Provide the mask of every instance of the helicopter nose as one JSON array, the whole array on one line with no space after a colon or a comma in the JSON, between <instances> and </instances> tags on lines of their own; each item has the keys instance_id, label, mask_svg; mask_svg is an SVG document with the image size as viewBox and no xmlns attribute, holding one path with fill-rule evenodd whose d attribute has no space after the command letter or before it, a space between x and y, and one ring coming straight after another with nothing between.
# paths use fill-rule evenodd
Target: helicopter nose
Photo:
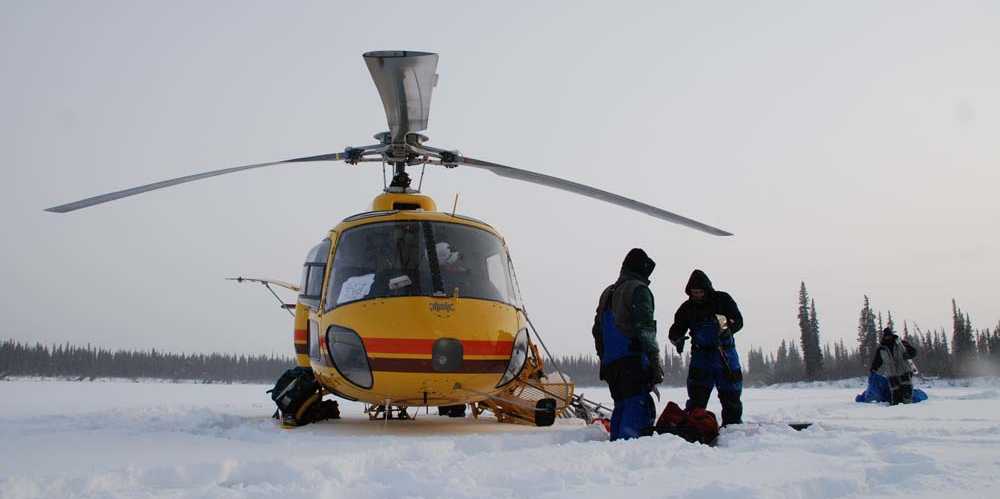
<instances>
[{"instance_id":1,"label":"helicopter nose","mask_svg":"<svg viewBox=\"0 0 1000 499\"><path fill-rule=\"evenodd\" d=\"M457 372L461 370L463 366L463 345L459 340L450 338L440 338L434 342L432 349L432 367L435 372Z\"/></svg>"}]
</instances>

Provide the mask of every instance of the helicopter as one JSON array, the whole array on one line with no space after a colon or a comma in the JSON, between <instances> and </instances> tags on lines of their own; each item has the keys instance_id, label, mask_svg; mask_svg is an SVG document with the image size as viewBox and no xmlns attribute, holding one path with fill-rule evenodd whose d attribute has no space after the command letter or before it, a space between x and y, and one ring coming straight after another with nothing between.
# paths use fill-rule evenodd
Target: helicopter
<instances>
[{"instance_id":1,"label":"helicopter","mask_svg":"<svg viewBox=\"0 0 1000 499\"><path fill-rule=\"evenodd\" d=\"M489 223L452 211L440 211L432 198L413 188L407 167L434 165L450 170L462 166L489 171L499 176L580 194L715 236L727 236L731 233L660 208L576 182L466 156L456 150L433 147L421 132L427 129L432 91L437 83L438 54L415 51L375 51L362 54L383 104L389 130L374 135L377 143L330 153L208 171L104 194L49 208L45 211L64 213L187 182L260 168L301 163L340 162L352 166L373 163L391 166L392 178L375 197L369 210L346 217L306 254L299 285L272 279L238 277L234 279L281 287L299 293L295 304L284 305L294 316L293 344L297 366L311 369L324 394L363 402L370 417L410 419L409 408L437 406L441 414L462 417L469 406L476 417L488 410L500 421L549 426L556 416L589 411L595 405L574 394L574 383L560 372L558 377L547 376L539 345L555 363L526 313L505 238Z\"/></svg>"}]
</instances>

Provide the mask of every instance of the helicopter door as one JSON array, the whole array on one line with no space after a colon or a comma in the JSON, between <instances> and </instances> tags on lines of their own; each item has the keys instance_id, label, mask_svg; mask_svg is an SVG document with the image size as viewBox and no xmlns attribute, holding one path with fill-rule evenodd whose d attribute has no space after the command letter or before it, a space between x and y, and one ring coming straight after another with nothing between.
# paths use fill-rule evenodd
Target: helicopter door
<instances>
[{"instance_id":1,"label":"helicopter door","mask_svg":"<svg viewBox=\"0 0 1000 499\"><path fill-rule=\"evenodd\" d=\"M302 278L300 289L299 302L307 306L313 310L318 310L323 283L326 265L329 256L331 245L331 239L324 239L323 241L311 249L307 255L303 268Z\"/></svg>"}]
</instances>

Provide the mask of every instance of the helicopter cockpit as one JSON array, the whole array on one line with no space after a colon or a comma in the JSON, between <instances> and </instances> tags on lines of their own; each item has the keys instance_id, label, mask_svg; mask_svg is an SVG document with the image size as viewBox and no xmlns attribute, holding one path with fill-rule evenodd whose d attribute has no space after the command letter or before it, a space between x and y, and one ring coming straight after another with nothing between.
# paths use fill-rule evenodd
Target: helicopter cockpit
<instances>
[{"instance_id":1,"label":"helicopter cockpit","mask_svg":"<svg viewBox=\"0 0 1000 499\"><path fill-rule=\"evenodd\" d=\"M327 289L326 310L361 300L407 296L454 296L495 301L515 305L515 295L506 250L498 237L484 230L455 223L410 220L368 224L348 229L340 236Z\"/></svg>"}]
</instances>

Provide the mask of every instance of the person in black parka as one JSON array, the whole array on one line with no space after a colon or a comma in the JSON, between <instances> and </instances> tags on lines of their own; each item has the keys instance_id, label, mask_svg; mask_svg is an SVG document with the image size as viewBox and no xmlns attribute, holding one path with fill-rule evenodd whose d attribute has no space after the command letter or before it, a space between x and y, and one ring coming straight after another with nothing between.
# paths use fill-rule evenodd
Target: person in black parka
<instances>
[{"instance_id":1,"label":"person in black parka","mask_svg":"<svg viewBox=\"0 0 1000 499\"><path fill-rule=\"evenodd\" d=\"M879 346L873 358L870 371L882 375L888 380L890 389L890 405L896 405L902 403L913 403L913 389L912 376L913 368L910 362L916 355L916 349L906 340L900 339L890 327L886 327L883 331Z\"/></svg>"},{"instance_id":2,"label":"person in black parka","mask_svg":"<svg viewBox=\"0 0 1000 499\"><path fill-rule=\"evenodd\" d=\"M717 388L722 410L722 425L742 423L742 372L733 337L743 326L743 318L734 300L728 293L715 290L707 275L703 271L695 269L692 273L685 289L688 299L680 305L675 314L674 322L669 331L669 339L681 354L689 331L692 342L690 366L687 381L688 400L687 408L705 408L713 388Z\"/></svg>"},{"instance_id":3,"label":"person in black parka","mask_svg":"<svg viewBox=\"0 0 1000 499\"><path fill-rule=\"evenodd\" d=\"M626 255L617 281L602 292L596 312L592 333L600 363L600 378L608 383L614 405L611 421L611 440L637 437L651 434L655 412L655 405L650 394L656 384L662 382L663 374L656 334L653 296L648 287L650 276L655 264L642 249L634 248Z\"/></svg>"}]
</instances>

